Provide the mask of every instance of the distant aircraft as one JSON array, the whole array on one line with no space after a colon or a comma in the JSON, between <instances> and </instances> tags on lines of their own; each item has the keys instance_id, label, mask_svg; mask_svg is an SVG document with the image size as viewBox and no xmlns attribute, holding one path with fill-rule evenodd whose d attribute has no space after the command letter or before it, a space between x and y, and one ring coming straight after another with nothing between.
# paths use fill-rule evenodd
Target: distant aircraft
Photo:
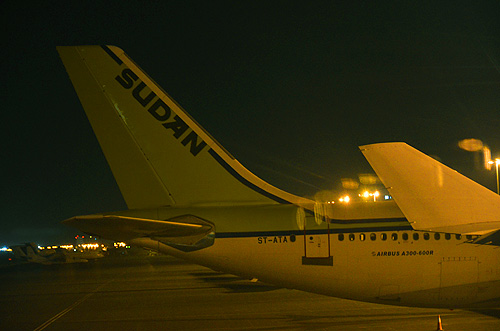
<instances>
[{"instance_id":1,"label":"distant aircraft","mask_svg":"<svg viewBox=\"0 0 500 331\"><path fill-rule=\"evenodd\" d=\"M15 245L10 247L14 255L15 260L23 262L29 262L47 265L53 264L76 263L88 262L90 260L96 259L104 257L103 252L95 251L69 251L61 248L46 250L40 250L36 244L32 243L28 243L21 245Z\"/></svg>"},{"instance_id":2,"label":"distant aircraft","mask_svg":"<svg viewBox=\"0 0 500 331\"><path fill-rule=\"evenodd\" d=\"M285 192L265 182L247 170L202 128L119 48L112 46L72 46L57 48L129 209L124 211L72 217L64 222L87 233L156 250L215 269L285 287L349 299L395 305L456 308L461 307L498 307L500 298L499 206L500 197L406 145L375 145L360 147L395 200L376 203L323 204ZM390 146L405 146L391 150Z\"/></svg>"}]
</instances>

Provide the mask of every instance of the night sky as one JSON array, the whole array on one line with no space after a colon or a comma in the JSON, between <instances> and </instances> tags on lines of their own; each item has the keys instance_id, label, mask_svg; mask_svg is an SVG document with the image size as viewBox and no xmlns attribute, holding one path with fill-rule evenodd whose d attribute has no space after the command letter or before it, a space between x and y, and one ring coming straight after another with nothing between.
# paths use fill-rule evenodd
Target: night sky
<instances>
[{"instance_id":1,"label":"night sky","mask_svg":"<svg viewBox=\"0 0 500 331\"><path fill-rule=\"evenodd\" d=\"M310 196L321 190L341 191L340 179L373 172L358 149L359 145L382 142L403 141L428 154L439 157L442 162L494 190L496 186L494 172L480 168L477 155L458 149L457 142L465 138L479 138L491 148L493 156L500 156L500 6L497 1L445 1L421 3L417 1L344 1L337 5L334 1L194 1L107 1L100 5L85 1L32 1L4 1L0 4L1 40L1 81L2 185L0 229L0 245L32 241L44 244L68 242L79 232L58 223L70 216L127 209L56 51L56 45L103 44L119 46L246 167L274 185L296 194Z\"/></svg>"}]
</instances>

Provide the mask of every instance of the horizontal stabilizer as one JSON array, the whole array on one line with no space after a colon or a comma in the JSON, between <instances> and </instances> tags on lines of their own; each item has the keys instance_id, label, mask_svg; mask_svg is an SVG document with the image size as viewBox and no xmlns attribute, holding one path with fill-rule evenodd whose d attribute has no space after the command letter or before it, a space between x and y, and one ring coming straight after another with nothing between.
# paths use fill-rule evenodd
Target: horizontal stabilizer
<instances>
[{"instance_id":1,"label":"horizontal stabilizer","mask_svg":"<svg viewBox=\"0 0 500 331\"><path fill-rule=\"evenodd\" d=\"M419 230L468 234L484 234L500 228L500 196L439 162L404 143L385 143L361 146L360 149L374 170L388 190L414 229Z\"/></svg>"},{"instance_id":2,"label":"horizontal stabilizer","mask_svg":"<svg viewBox=\"0 0 500 331\"><path fill-rule=\"evenodd\" d=\"M77 216L66 220L63 223L76 227L84 232L119 241L127 241L133 239L147 237L175 247L181 249L180 247L190 247L189 251L210 246L213 242L213 236L210 234L215 231L214 225L207 221L192 215L187 215L179 216L166 220L158 220L117 215L108 215L96 214L94 215Z\"/></svg>"}]
</instances>

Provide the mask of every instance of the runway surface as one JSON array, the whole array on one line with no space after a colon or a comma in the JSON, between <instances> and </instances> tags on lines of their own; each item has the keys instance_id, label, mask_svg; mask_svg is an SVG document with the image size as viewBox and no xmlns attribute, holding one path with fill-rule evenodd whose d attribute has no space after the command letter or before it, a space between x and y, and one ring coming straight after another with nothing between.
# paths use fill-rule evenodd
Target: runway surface
<instances>
[{"instance_id":1,"label":"runway surface","mask_svg":"<svg viewBox=\"0 0 500 331\"><path fill-rule=\"evenodd\" d=\"M438 313L442 316L443 330L500 330L500 312L494 310L478 312L459 310L420 309L371 304L333 298L294 290L282 289L258 282L253 282L165 256L125 256L105 258L91 263L44 266L40 265L19 265L0 268L0 330L436 330Z\"/></svg>"}]
</instances>

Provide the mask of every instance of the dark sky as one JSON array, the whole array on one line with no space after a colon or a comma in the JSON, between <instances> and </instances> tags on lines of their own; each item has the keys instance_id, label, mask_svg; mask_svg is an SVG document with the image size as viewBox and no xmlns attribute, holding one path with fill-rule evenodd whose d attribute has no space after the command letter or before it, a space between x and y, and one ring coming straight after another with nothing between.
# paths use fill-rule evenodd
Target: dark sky
<instances>
[{"instance_id":1,"label":"dark sky","mask_svg":"<svg viewBox=\"0 0 500 331\"><path fill-rule=\"evenodd\" d=\"M249 169L276 186L300 195L311 195L320 190L340 190L340 179L372 171L356 146L377 142L404 141L428 154L438 156L444 163L495 190L495 174L475 166L475 156L458 148L458 140L474 137L489 145L494 156L500 154L500 8L497 1L445 1L420 3L413 1L343 1L338 4L333 1L150 1L107 1L100 4L81 1L3 1L0 6L1 41L1 81L2 185L0 231L0 245L29 241L56 243L69 240L76 231L58 224L62 220L75 215L122 209L126 207L56 51L56 45L107 44L121 47L206 129Z\"/></svg>"}]
</instances>

